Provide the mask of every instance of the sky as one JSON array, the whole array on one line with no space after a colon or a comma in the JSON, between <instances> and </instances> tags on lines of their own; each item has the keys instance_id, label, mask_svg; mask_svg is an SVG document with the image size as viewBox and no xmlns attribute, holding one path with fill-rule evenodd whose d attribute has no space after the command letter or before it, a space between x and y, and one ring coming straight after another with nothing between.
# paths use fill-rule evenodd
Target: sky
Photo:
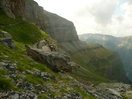
<instances>
[{"instance_id":1,"label":"sky","mask_svg":"<svg viewBox=\"0 0 132 99\"><path fill-rule=\"evenodd\" d=\"M125 36L132 35L132 0L34 0L41 6L46 10L59 15L73 22L76 28L78 34L93 33L97 33L110 35L117 36Z\"/></svg>"}]
</instances>

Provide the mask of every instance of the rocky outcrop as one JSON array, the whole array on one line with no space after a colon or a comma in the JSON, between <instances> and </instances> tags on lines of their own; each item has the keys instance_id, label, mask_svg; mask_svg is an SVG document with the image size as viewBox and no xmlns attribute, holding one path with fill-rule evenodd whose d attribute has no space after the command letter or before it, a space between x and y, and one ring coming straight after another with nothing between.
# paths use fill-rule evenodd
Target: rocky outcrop
<instances>
[{"instance_id":1,"label":"rocky outcrop","mask_svg":"<svg viewBox=\"0 0 132 99\"><path fill-rule=\"evenodd\" d=\"M76 68L80 67L76 64L77 63L71 62L70 57L66 56L68 55L61 54L57 52L48 52L47 50L47 52L41 49L32 48L27 46L26 45L27 54L37 61L38 61L45 64L46 63L48 64L49 68L50 68L54 71L59 72L70 72L74 69L72 68Z\"/></svg>"},{"instance_id":2,"label":"rocky outcrop","mask_svg":"<svg viewBox=\"0 0 132 99\"><path fill-rule=\"evenodd\" d=\"M15 45L13 44L12 37L9 33L4 31L0 31L0 43L1 43L11 48L15 48Z\"/></svg>"},{"instance_id":3,"label":"rocky outcrop","mask_svg":"<svg viewBox=\"0 0 132 99\"><path fill-rule=\"evenodd\" d=\"M58 41L61 42L65 41L78 40L78 37L73 23L57 15L44 10L43 8L38 5L35 1L29 0L2 0L0 3L0 8L2 8L6 14L10 17L14 18L15 17L20 16L25 20L29 22L37 25L38 26L47 33L51 35L51 37L52 37Z\"/></svg>"}]
</instances>

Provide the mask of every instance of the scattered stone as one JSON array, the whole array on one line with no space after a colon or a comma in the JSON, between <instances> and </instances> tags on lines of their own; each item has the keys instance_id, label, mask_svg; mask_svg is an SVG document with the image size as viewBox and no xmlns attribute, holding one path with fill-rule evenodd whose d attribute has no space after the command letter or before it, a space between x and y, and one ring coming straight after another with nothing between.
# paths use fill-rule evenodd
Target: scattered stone
<instances>
[{"instance_id":1,"label":"scattered stone","mask_svg":"<svg viewBox=\"0 0 132 99\"><path fill-rule=\"evenodd\" d=\"M26 73L35 75L45 80L51 80L49 79L55 80L55 76L52 75L47 72L41 72L41 71L37 69L32 69L34 70L27 70Z\"/></svg>"},{"instance_id":2,"label":"scattered stone","mask_svg":"<svg viewBox=\"0 0 132 99\"><path fill-rule=\"evenodd\" d=\"M45 92L46 92L50 89L46 86L42 85L38 84L39 85L35 85L35 87L38 91L39 89L39 94Z\"/></svg>"},{"instance_id":3,"label":"scattered stone","mask_svg":"<svg viewBox=\"0 0 132 99\"><path fill-rule=\"evenodd\" d=\"M32 84L28 82L20 81L20 83L19 81L17 85L20 89L21 88L25 90L33 90L34 89L33 84Z\"/></svg>"},{"instance_id":4,"label":"scattered stone","mask_svg":"<svg viewBox=\"0 0 132 99\"><path fill-rule=\"evenodd\" d=\"M131 85L122 83L102 83L100 84L96 87L107 88L108 88L116 90L117 92L124 93L131 88Z\"/></svg>"},{"instance_id":5,"label":"scattered stone","mask_svg":"<svg viewBox=\"0 0 132 99\"><path fill-rule=\"evenodd\" d=\"M76 92L68 92L70 93L65 93L63 97L63 99L83 99L80 93Z\"/></svg>"},{"instance_id":6,"label":"scattered stone","mask_svg":"<svg viewBox=\"0 0 132 99\"><path fill-rule=\"evenodd\" d=\"M38 95L34 92L33 91L19 92L11 91L7 91L9 92L2 92L4 93L0 92L0 99L37 99Z\"/></svg>"}]
</instances>

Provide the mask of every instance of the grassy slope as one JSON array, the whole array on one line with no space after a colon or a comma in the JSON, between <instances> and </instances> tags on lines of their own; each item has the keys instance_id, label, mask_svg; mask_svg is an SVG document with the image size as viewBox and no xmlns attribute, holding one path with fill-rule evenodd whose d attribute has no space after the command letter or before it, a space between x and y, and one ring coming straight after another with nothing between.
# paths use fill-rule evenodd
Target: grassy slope
<instances>
[{"instance_id":1,"label":"grassy slope","mask_svg":"<svg viewBox=\"0 0 132 99\"><path fill-rule=\"evenodd\" d=\"M71 88L72 89L76 92L77 92L81 93L84 99L97 99L87 94L84 90L79 88L73 87L69 85L68 84L74 81L74 79L66 78L62 78L59 74L55 73L46 67L46 65L38 63L33 60L26 55L24 45L22 43L16 42L17 48L16 50L11 49L7 47L4 45L0 44L0 62L5 60L6 59L11 60L11 63L15 62L13 61L17 62L17 69L19 72L18 79L22 78L22 77L26 76L26 81L36 85L39 84L49 86L55 88L55 90L43 93L43 94L38 97L41 99L45 98L43 97L50 93L51 94L54 96L58 96L64 93L68 93L67 88ZM0 68L0 90L17 90L19 91L23 90L15 86L12 79L7 77L6 75L8 75L9 71L4 69ZM27 75L22 74L22 72L27 70L31 70L34 69L38 69L43 72L47 72L57 77L56 78L55 82L54 80L45 81L42 79L36 76L29 74L25 74ZM58 86L60 86L63 85L63 88Z\"/></svg>"},{"instance_id":2,"label":"grassy slope","mask_svg":"<svg viewBox=\"0 0 132 99\"><path fill-rule=\"evenodd\" d=\"M73 82L75 80L72 78L62 78L59 74L55 73L48 68L44 64L38 63L26 55L26 53L24 45L26 44L30 44L30 45L37 41L46 37L48 36L36 27L36 26L23 21L19 18L15 19L8 18L1 10L0 13L0 24L9 24L7 25L11 24L10 26L0 27L0 30L8 31L13 37L15 45L16 45L17 49L14 50L9 48L4 45L0 44L0 62L5 61L3 60L8 60L12 61L10 63L18 62L17 63L17 69L19 73L18 78L19 79L26 77L25 81L32 83L36 85L39 84L44 85L55 88L55 90L50 91L46 92L39 96L39 99L46 99L48 93L52 94L54 96L58 96L64 93L68 93L67 88L72 88L73 90L73 91L81 93L84 99L97 99L87 94L83 89L75 88L74 87L69 85L69 83ZM12 79L8 77L7 76L10 71L2 68L0 68L0 90L16 90L21 91L23 90L19 88L13 83L13 79ZM57 77L55 81L51 80L49 81L45 81L41 78L37 77L33 75L29 74L24 75L22 72L28 70L30 70L35 69L33 68L38 69L43 72L47 72ZM22 21L22 24L18 24L19 22L21 23ZM59 86L63 85L63 88Z\"/></svg>"},{"instance_id":3,"label":"grassy slope","mask_svg":"<svg viewBox=\"0 0 132 99\"><path fill-rule=\"evenodd\" d=\"M122 70L124 70L122 64L121 64L118 56L116 56L116 54L111 51L100 46L96 44L92 44L90 43L86 44L85 42L85 46L83 46L84 42L80 42L82 41L78 42L72 42L62 43L61 45L63 49L67 52L68 52L72 59L74 61L80 65L81 65L81 68L73 73L72 75L78 79L80 81L84 83L89 84L91 82L96 84L97 83L104 82L108 82L111 80L109 79L123 80L124 76L125 76L125 72ZM87 48L86 46L87 44Z\"/></svg>"},{"instance_id":4,"label":"grassy slope","mask_svg":"<svg viewBox=\"0 0 132 99\"><path fill-rule=\"evenodd\" d=\"M95 64L96 61L95 60L101 59L102 58L106 59L108 54L109 55L112 53L104 50L106 49L100 48L101 49L97 49L93 50L95 49L88 51L84 52L80 52L72 54L71 56L74 61L81 65L81 66L80 70L77 71L73 73L73 76L77 78L79 80L85 83L89 83L88 84L91 82L96 84L102 82L109 82L110 80L106 77L104 77L106 76L102 74L104 73L98 72L98 68L101 68L98 66L108 66L109 62L109 61L102 62L99 64ZM94 60L94 64L89 62L92 60L92 61ZM89 81L86 80L88 79Z\"/></svg>"},{"instance_id":5,"label":"grassy slope","mask_svg":"<svg viewBox=\"0 0 132 99\"><path fill-rule=\"evenodd\" d=\"M14 40L20 42L22 42L26 44L32 44L40 40L44 37L47 36L44 32L43 34L41 30L34 25L26 22L17 17L16 19L13 19L6 16L3 11L0 10L0 27L1 29L6 31L10 33L13 37Z\"/></svg>"},{"instance_id":6,"label":"grassy slope","mask_svg":"<svg viewBox=\"0 0 132 99\"><path fill-rule=\"evenodd\" d=\"M72 54L71 56L73 60L82 66L81 69L73 74L74 76L78 75L77 78L82 81L86 82L87 78L88 79L94 83L106 82L111 81L108 79L118 80L123 81L121 80L126 80L125 77L125 73L123 67L123 66L119 61L118 56L117 58L115 54L114 56L114 53L106 49L102 48L97 48L99 49L94 49L90 51L84 52L80 52Z\"/></svg>"}]
</instances>

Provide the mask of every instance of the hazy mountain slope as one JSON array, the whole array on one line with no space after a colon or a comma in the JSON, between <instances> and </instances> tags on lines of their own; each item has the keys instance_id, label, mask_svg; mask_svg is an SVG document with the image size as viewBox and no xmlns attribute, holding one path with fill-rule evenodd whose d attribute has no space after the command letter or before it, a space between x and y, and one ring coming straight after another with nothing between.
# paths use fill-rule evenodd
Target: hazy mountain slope
<instances>
[{"instance_id":1,"label":"hazy mountain slope","mask_svg":"<svg viewBox=\"0 0 132 99\"><path fill-rule=\"evenodd\" d=\"M96 83L99 82L106 81L110 81L107 79L103 77L106 77L115 80L120 80L127 81L127 79L123 79L125 74L123 66L120 60L120 59L116 53L104 48L100 45L92 43L85 44L87 43L83 42L75 42L73 41L69 43L67 42L66 42L60 45L65 51L69 53L69 54L74 61L82 66L79 70L73 73L73 75L81 81L85 83L85 82L88 83L87 79L88 79ZM99 76L100 75L102 76Z\"/></svg>"},{"instance_id":2,"label":"hazy mountain slope","mask_svg":"<svg viewBox=\"0 0 132 99\"><path fill-rule=\"evenodd\" d=\"M107 48L118 52L120 56L125 67L125 69L127 73L127 76L130 77L128 78L132 80L131 73L132 73L131 69L132 71L132 39L131 35L130 37L115 37L107 35L93 34L84 34L86 35L81 35L79 36L81 40L83 40L89 42L94 42L102 45Z\"/></svg>"}]
</instances>

